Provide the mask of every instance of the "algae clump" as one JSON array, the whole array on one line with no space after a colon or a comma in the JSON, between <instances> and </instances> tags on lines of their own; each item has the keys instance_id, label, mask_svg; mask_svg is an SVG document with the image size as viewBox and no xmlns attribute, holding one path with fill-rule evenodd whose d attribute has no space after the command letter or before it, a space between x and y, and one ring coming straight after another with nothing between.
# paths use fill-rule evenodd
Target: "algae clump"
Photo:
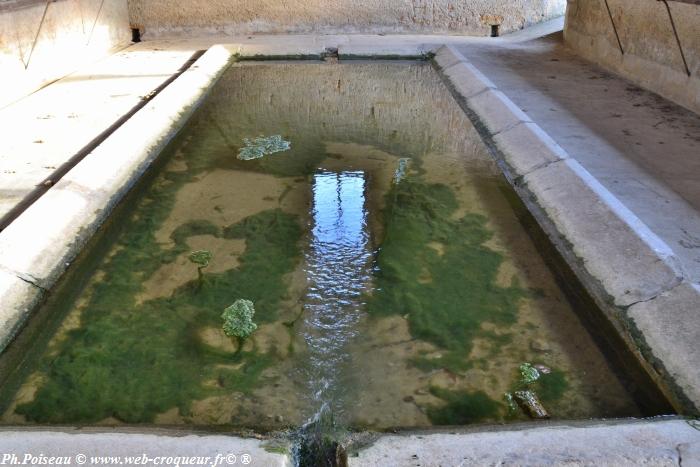
<instances>
[{"instance_id":1,"label":"algae clump","mask_svg":"<svg viewBox=\"0 0 700 467\"><path fill-rule=\"evenodd\" d=\"M224 321L222 327L225 334L230 337L235 337L238 342L238 353L242 350L244 340L248 338L258 327L253 321L253 317L255 313L254 305L252 301L243 299L238 299L230 306L225 309L221 316Z\"/></svg>"},{"instance_id":2,"label":"algae clump","mask_svg":"<svg viewBox=\"0 0 700 467\"><path fill-rule=\"evenodd\" d=\"M244 142L245 146L239 150L238 159L245 160L259 159L267 155L288 150L291 148L291 143L283 139L281 135L273 135L268 137L260 136L252 139L244 138Z\"/></svg>"},{"instance_id":3,"label":"algae clump","mask_svg":"<svg viewBox=\"0 0 700 467\"><path fill-rule=\"evenodd\" d=\"M480 421L487 419L495 418L500 411L502 405L492 399L482 391L468 392L470 391L451 391L446 389L432 386L430 389L431 394L445 401L445 405L441 407L431 406L427 407L427 414L432 423L436 425L463 425Z\"/></svg>"}]
</instances>

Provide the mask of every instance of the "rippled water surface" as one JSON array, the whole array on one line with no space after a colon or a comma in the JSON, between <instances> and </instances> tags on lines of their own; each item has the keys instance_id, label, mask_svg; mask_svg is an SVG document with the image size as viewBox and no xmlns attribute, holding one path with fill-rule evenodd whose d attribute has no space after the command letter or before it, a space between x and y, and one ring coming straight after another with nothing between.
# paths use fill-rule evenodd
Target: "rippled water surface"
<instances>
[{"instance_id":1,"label":"rippled water surface","mask_svg":"<svg viewBox=\"0 0 700 467\"><path fill-rule=\"evenodd\" d=\"M226 425L262 429L301 426L325 406L344 427L376 429L526 420L526 411L506 395L525 390L534 393L553 419L640 415L638 408L576 315L514 212L511 193L472 126L428 63L377 62L341 64L242 64L232 66L163 157L163 163L123 206L45 306L44 320L24 357L3 388L3 423L92 424ZM255 302L257 330L241 346L222 331L222 311L240 297ZM208 250L213 258L200 274L188 254Z\"/></svg>"}]
</instances>

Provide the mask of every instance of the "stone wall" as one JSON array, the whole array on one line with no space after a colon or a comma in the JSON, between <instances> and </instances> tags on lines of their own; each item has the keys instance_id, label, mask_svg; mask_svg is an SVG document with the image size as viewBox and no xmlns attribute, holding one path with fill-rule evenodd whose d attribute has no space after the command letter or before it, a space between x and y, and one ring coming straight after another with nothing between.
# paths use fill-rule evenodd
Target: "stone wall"
<instances>
[{"instance_id":1,"label":"stone wall","mask_svg":"<svg viewBox=\"0 0 700 467\"><path fill-rule=\"evenodd\" d=\"M492 24L499 24L502 34L564 14L565 0L286 0L189 0L185 2L170 0L129 0L130 17L133 25L142 28L146 38L173 36L211 34L285 33L406 33L488 35Z\"/></svg>"},{"instance_id":2,"label":"stone wall","mask_svg":"<svg viewBox=\"0 0 700 467\"><path fill-rule=\"evenodd\" d=\"M127 45L131 38L128 19L127 0L56 0L49 2L42 0L5 0L0 2L0 69L2 73L2 86L0 90L0 108L48 83L73 71L83 63L102 57L120 46Z\"/></svg>"},{"instance_id":3,"label":"stone wall","mask_svg":"<svg viewBox=\"0 0 700 467\"><path fill-rule=\"evenodd\" d=\"M700 5L669 0L669 6L690 73L690 77L685 68L665 3L657 0L607 0L620 39L621 51L604 0L568 0L564 35L567 43L584 57L627 78L636 83L696 112L700 112Z\"/></svg>"}]
</instances>

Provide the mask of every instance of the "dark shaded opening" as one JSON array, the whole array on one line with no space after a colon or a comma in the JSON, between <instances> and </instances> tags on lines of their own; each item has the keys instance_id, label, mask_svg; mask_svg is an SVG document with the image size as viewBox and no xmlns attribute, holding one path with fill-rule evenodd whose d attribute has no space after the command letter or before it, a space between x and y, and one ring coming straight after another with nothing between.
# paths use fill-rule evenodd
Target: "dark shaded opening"
<instances>
[{"instance_id":1,"label":"dark shaded opening","mask_svg":"<svg viewBox=\"0 0 700 467\"><path fill-rule=\"evenodd\" d=\"M131 28L132 36L132 42L136 43L141 42L141 33L139 28Z\"/></svg>"},{"instance_id":2,"label":"dark shaded opening","mask_svg":"<svg viewBox=\"0 0 700 467\"><path fill-rule=\"evenodd\" d=\"M491 26L491 32L490 36L493 37L498 37L499 35L499 33L500 25L496 24L492 25Z\"/></svg>"}]
</instances>

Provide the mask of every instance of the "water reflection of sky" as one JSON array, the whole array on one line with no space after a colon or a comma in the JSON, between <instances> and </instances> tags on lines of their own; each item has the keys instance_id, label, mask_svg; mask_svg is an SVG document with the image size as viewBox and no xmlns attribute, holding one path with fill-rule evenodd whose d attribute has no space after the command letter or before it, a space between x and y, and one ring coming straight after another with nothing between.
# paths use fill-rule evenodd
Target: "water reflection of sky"
<instances>
[{"instance_id":1,"label":"water reflection of sky","mask_svg":"<svg viewBox=\"0 0 700 467\"><path fill-rule=\"evenodd\" d=\"M337 410L344 406L342 401L348 394L351 359L346 347L356 332L356 325L361 316L362 306L361 298L371 279L371 256L365 199L365 174L361 172L332 172L322 171L315 174L313 182L312 227L309 246L306 256L306 274L308 285L305 301L305 316L304 337L309 348L308 373L309 388L316 410L324 403Z\"/></svg>"}]
</instances>

